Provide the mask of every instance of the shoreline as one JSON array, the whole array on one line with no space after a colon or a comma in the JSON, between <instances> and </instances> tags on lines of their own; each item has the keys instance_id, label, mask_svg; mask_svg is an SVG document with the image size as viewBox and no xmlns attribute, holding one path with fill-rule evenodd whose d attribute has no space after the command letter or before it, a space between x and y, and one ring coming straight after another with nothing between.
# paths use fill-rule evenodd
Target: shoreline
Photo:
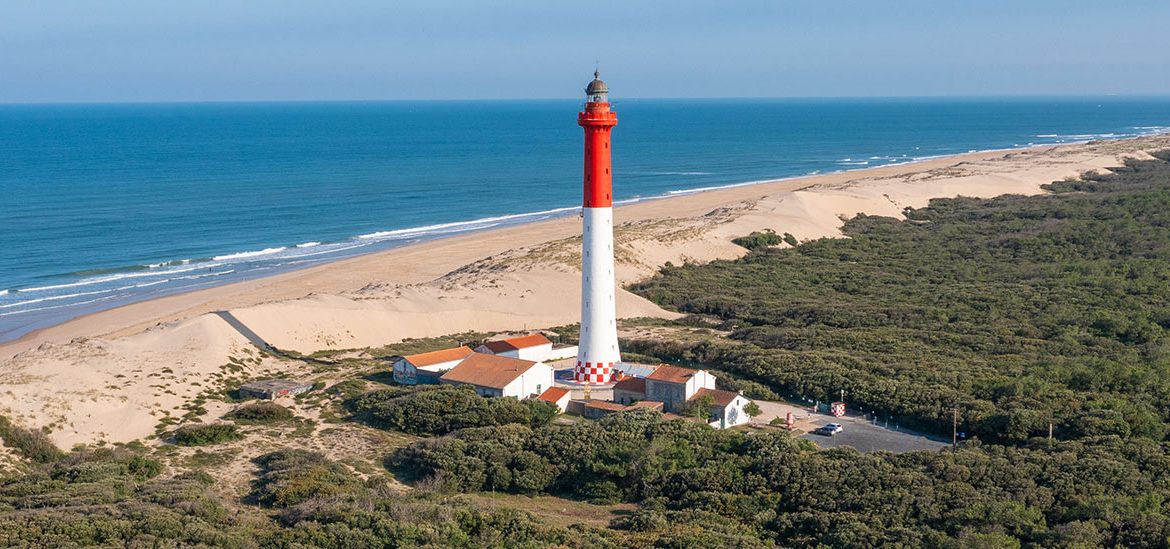
<instances>
[{"instance_id":1,"label":"shoreline","mask_svg":"<svg viewBox=\"0 0 1170 549\"><path fill-rule=\"evenodd\" d=\"M14 285L0 290L0 317L9 317L0 323L0 358L6 346L19 343L41 332L96 314L148 301L240 283L390 250L420 242L427 242L461 234L469 234L568 216L579 206L553 206L532 211L485 216L471 219L429 223L419 219L417 225L357 234L319 241L305 235L306 243L298 240L266 242L254 248L239 247L204 251L206 256L193 259L178 259L181 255L153 262L96 268L90 274L56 275L55 281ZM903 166L974 154L986 154L1079 143L1058 139L1052 142L962 151L944 155L880 156L837 161L838 166L823 166L797 174L763 178L695 183L675 182L680 188L657 189L658 194L629 197L614 204L622 206L703 192L780 183L785 181ZM1110 140L1150 136L1167 129L1159 126L1140 126L1134 134L1113 134L1071 135L1088 138L1098 135ZM65 287L78 287L62 292L36 293ZM1065 134L1043 134L1035 137L1060 137ZM134 282L127 285L122 280L132 278Z\"/></svg>"},{"instance_id":2,"label":"shoreline","mask_svg":"<svg viewBox=\"0 0 1170 549\"><path fill-rule=\"evenodd\" d=\"M295 261L277 266L276 272L258 275L247 270L242 271L210 272L201 276L209 278L225 275L223 283L211 278L207 283L169 289L165 288L156 295L122 296L113 295L96 300L117 299L112 306L78 307L75 316L63 316L58 320L31 320L27 325L10 328L0 336L0 358L6 345L17 343L42 331L93 315L141 303L280 275L418 244L464 235L469 235L567 217L580 210L580 206L564 206L535 211L506 214L464 220L378 231L355 235L339 240L298 243L270 243L266 249L223 252L219 255L190 259L171 259L152 264L142 264L98 269L104 275L121 273L120 277L139 276L156 268L182 267L180 271L160 271L155 276L161 277L200 269L233 265L228 260L263 258L293 249L315 249L322 246L343 246L336 250L287 257L292 260L323 254L332 255L321 259ZM1042 144L1020 148L1004 148L973 150L962 153L916 157L884 164L820 172L819 170L803 174L704 186L691 189L674 189L655 195L634 197L615 201L614 205L619 208L645 202L679 197L699 193L743 187L781 183L786 181L916 164L963 155L1014 151L1058 144ZM54 288L62 286L50 286L41 288L0 288L0 296ZM108 281L83 278L75 281L58 282L64 286L84 286ZM51 296L32 301L57 300L72 296ZM66 303L49 309L74 306ZM21 314L39 310L35 309L8 314ZM355 252L345 253L356 248L368 248ZM13 303L0 308L11 307L21 303ZM296 263L309 263L303 266L292 266Z\"/></svg>"},{"instance_id":3,"label":"shoreline","mask_svg":"<svg viewBox=\"0 0 1170 549\"><path fill-rule=\"evenodd\" d=\"M75 339L125 335L155 325L181 320L213 311L200 306L299 278L313 276L377 257L445 247L444 244L493 235L503 235L519 228L533 228L577 218L570 213L578 208L574 206L457 222L445 225L473 224L495 219L547 215L553 217L465 231L368 251L278 273L149 298L83 314L49 326L34 329L16 338L0 342L0 361L45 342L63 343ZM820 184L830 184L842 178L855 179L893 175L887 172L915 168L929 168L940 163L986 160L987 155L996 156L1088 144L1091 140L1069 143L1032 145L1027 147L991 149L928 157L889 164L819 173L669 191L665 194L624 200L615 203L615 223L642 219L644 215L625 216L630 210L656 203L698 197L733 200L740 197L720 197L749 189L767 192L791 192ZM1105 140L1116 143L1146 139L1168 134L1152 134L1147 136ZM258 301L244 299L239 306L258 305L272 300ZM418 232L426 226L405 228L387 232ZM120 317L130 313L141 319L128 322ZM409 279L397 283L416 284L428 281ZM295 290L283 298L294 298ZM797 188L785 188L797 182Z\"/></svg>"},{"instance_id":4,"label":"shoreline","mask_svg":"<svg viewBox=\"0 0 1170 549\"><path fill-rule=\"evenodd\" d=\"M350 262L418 247L438 247L453 240L504 232L516 228L537 226L576 217L571 214L580 207L574 206L541 211L507 215L497 217L521 217L547 214L554 217L532 221L523 221L499 227L476 229L449 235L439 235L421 241L372 250L278 273L149 298L79 315L52 325L34 329L13 339L0 341L0 361L49 340L52 336L75 327L82 331L68 339L123 335L149 324L155 324L154 319L146 318L126 326L121 323L105 332L91 328L92 324L105 324L106 318L128 309L158 309L150 305L170 305L160 317L158 323L168 322L160 318L185 317L187 297L206 295L208 300L222 298L216 294L244 292L269 283L280 283L322 269L340 268ZM815 186L819 179L835 179L843 175L862 176L869 172L878 173L886 169L921 165L935 162L981 155L1011 153L1064 145L1060 144L1013 148L992 149L937 156L878 166L839 170L830 172L741 182L691 189L669 191L665 194L615 201L615 223L624 220L620 214L628 208L650 203L755 187L765 188L796 181L808 180L804 186ZM483 222L496 218L485 218L458 222L464 225ZM427 227L408 227L397 231L418 231ZM54 338L53 342L61 343L65 341ZM183 307L177 311L171 307Z\"/></svg>"},{"instance_id":5,"label":"shoreline","mask_svg":"<svg viewBox=\"0 0 1170 549\"><path fill-rule=\"evenodd\" d=\"M270 276L136 303L80 317L0 346L0 413L29 428L47 427L57 445L140 440L152 436L162 420L183 418L189 405L227 376L240 379L287 377L326 381L334 379L303 362L255 354L255 342L306 355L325 350L377 348L406 339L474 332L517 332L574 324L580 316L580 221L575 215L444 237ZM1043 193L1043 185L1087 172L1121 165L1125 158L1150 158L1146 151L1170 149L1170 135L963 154L914 163L795 178L695 192L615 207L615 273L620 289L655 274L664 265L740 258L748 252L731 240L767 228L805 240L838 236L845 219L861 214L900 218L906 209L926 206L932 198ZM618 289L617 308L619 318L680 316L626 290Z\"/></svg>"}]
</instances>

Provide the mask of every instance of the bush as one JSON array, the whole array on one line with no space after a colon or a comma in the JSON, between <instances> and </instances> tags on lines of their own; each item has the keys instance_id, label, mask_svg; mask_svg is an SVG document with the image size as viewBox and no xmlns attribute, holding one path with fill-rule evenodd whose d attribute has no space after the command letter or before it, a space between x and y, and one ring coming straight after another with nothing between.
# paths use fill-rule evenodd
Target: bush
<instances>
[{"instance_id":1,"label":"bush","mask_svg":"<svg viewBox=\"0 0 1170 549\"><path fill-rule=\"evenodd\" d=\"M733 239L732 242L750 250L755 250L768 247L775 246L785 241L783 237L777 234L771 229L767 229L762 232L753 232L747 236Z\"/></svg>"},{"instance_id":2,"label":"bush","mask_svg":"<svg viewBox=\"0 0 1170 549\"><path fill-rule=\"evenodd\" d=\"M366 384L363 380L357 379L351 379L340 382L329 387L327 392L340 397L345 400L349 400L358 397L366 391Z\"/></svg>"},{"instance_id":3,"label":"bush","mask_svg":"<svg viewBox=\"0 0 1170 549\"><path fill-rule=\"evenodd\" d=\"M291 410L274 402L254 402L240 406L226 416L240 424L268 424L284 422L292 419L294 415Z\"/></svg>"},{"instance_id":4,"label":"bush","mask_svg":"<svg viewBox=\"0 0 1170 549\"><path fill-rule=\"evenodd\" d=\"M222 443L240 439L242 435L235 425L220 423L212 424L195 424L183 426L176 430L174 436L175 443L182 446L198 446Z\"/></svg>"},{"instance_id":5,"label":"bush","mask_svg":"<svg viewBox=\"0 0 1170 549\"><path fill-rule=\"evenodd\" d=\"M258 457L254 461L261 466L262 474L257 483L256 499L263 504L276 507L288 507L302 503L310 499L358 492L362 485L361 481L340 464L326 459L322 454L301 450L282 450Z\"/></svg>"},{"instance_id":6,"label":"bush","mask_svg":"<svg viewBox=\"0 0 1170 549\"><path fill-rule=\"evenodd\" d=\"M64 454L43 432L26 429L15 425L6 417L0 415L0 437L6 446L14 449L24 457L38 463L48 463L60 459Z\"/></svg>"}]
</instances>

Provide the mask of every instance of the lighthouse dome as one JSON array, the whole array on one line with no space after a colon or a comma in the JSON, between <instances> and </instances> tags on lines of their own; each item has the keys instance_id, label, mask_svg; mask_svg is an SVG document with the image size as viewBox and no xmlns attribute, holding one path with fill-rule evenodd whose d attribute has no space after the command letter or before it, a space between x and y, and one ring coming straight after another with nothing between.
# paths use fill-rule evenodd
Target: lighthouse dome
<instances>
[{"instance_id":1,"label":"lighthouse dome","mask_svg":"<svg viewBox=\"0 0 1170 549\"><path fill-rule=\"evenodd\" d=\"M595 71L594 75L595 77L588 85L585 90L587 95L604 94L608 93L608 88L606 83L599 78L599 71Z\"/></svg>"},{"instance_id":2,"label":"lighthouse dome","mask_svg":"<svg viewBox=\"0 0 1170 549\"><path fill-rule=\"evenodd\" d=\"M594 73L595 78L591 81L585 89L587 100L592 103L604 103L608 102L608 87L606 83L599 78L599 70Z\"/></svg>"}]
</instances>

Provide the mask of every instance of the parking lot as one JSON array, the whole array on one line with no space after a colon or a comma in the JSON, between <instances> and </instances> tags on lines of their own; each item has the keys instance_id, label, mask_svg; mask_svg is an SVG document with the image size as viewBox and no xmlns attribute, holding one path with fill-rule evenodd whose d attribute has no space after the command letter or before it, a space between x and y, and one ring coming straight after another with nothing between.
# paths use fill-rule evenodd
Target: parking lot
<instances>
[{"instance_id":1,"label":"parking lot","mask_svg":"<svg viewBox=\"0 0 1170 549\"><path fill-rule=\"evenodd\" d=\"M827 414L813 413L807 408L782 402L756 401L763 413L755 419L756 423L766 424L776 417L784 418L787 413L792 412L795 419L795 429L805 432L800 437L811 441L823 448L832 448L842 446L848 446L864 452L887 451L898 453L913 451L936 451L948 445L950 441L937 437L929 437L923 434L899 429L893 425L888 428L882 424L874 425L861 416L849 416L837 418ZM825 436L812 434L813 429L834 422L843 425L843 431L833 436Z\"/></svg>"},{"instance_id":2,"label":"parking lot","mask_svg":"<svg viewBox=\"0 0 1170 549\"><path fill-rule=\"evenodd\" d=\"M817 435L810 432L800 436L824 448L830 448L842 446L849 446L863 452L888 451L897 453L913 451L936 451L947 446L949 442L933 437L928 437L920 433L909 432L872 424L861 417L849 417L835 418L831 416L822 415L816 419L814 428L829 423L841 423L843 431L832 436Z\"/></svg>"}]
</instances>

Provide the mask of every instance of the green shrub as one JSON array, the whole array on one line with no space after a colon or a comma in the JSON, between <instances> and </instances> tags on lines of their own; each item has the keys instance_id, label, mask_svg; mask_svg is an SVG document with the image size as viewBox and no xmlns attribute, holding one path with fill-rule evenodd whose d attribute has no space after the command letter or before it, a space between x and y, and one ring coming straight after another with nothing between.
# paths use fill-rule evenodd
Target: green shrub
<instances>
[{"instance_id":1,"label":"green shrub","mask_svg":"<svg viewBox=\"0 0 1170 549\"><path fill-rule=\"evenodd\" d=\"M361 491L362 482L342 465L327 459L319 453L289 449L263 455L254 460L262 468L262 474L257 484L256 499L266 505L277 507L289 507L306 501L310 499L334 496Z\"/></svg>"},{"instance_id":2,"label":"green shrub","mask_svg":"<svg viewBox=\"0 0 1170 549\"><path fill-rule=\"evenodd\" d=\"M174 432L175 443L182 446L197 446L215 444L237 440L243 437L235 425L219 423L211 424L195 424L182 426Z\"/></svg>"},{"instance_id":3,"label":"green shrub","mask_svg":"<svg viewBox=\"0 0 1170 549\"><path fill-rule=\"evenodd\" d=\"M749 250L755 250L768 247L775 246L785 241L783 237L777 234L771 229L766 229L762 232L756 231L744 237L740 237L732 240L732 242ZM785 236L791 236L786 234Z\"/></svg>"},{"instance_id":4,"label":"green shrub","mask_svg":"<svg viewBox=\"0 0 1170 549\"><path fill-rule=\"evenodd\" d=\"M340 382L329 387L327 392L340 397L345 400L349 400L358 397L366 391L366 382L359 379L351 379Z\"/></svg>"},{"instance_id":5,"label":"green shrub","mask_svg":"<svg viewBox=\"0 0 1170 549\"><path fill-rule=\"evenodd\" d=\"M26 429L15 425L6 417L0 415L0 437L5 445L16 450L19 454L32 461L40 463L48 463L61 458L64 454L51 440L47 435L40 431Z\"/></svg>"},{"instance_id":6,"label":"green shrub","mask_svg":"<svg viewBox=\"0 0 1170 549\"><path fill-rule=\"evenodd\" d=\"M238 423L247 424L268 424L284 422L292 419L294 415L291 410L274 402L266 401L260 401L242 405L229 413L227 417Z\"/></svg>"}]
</instances>

